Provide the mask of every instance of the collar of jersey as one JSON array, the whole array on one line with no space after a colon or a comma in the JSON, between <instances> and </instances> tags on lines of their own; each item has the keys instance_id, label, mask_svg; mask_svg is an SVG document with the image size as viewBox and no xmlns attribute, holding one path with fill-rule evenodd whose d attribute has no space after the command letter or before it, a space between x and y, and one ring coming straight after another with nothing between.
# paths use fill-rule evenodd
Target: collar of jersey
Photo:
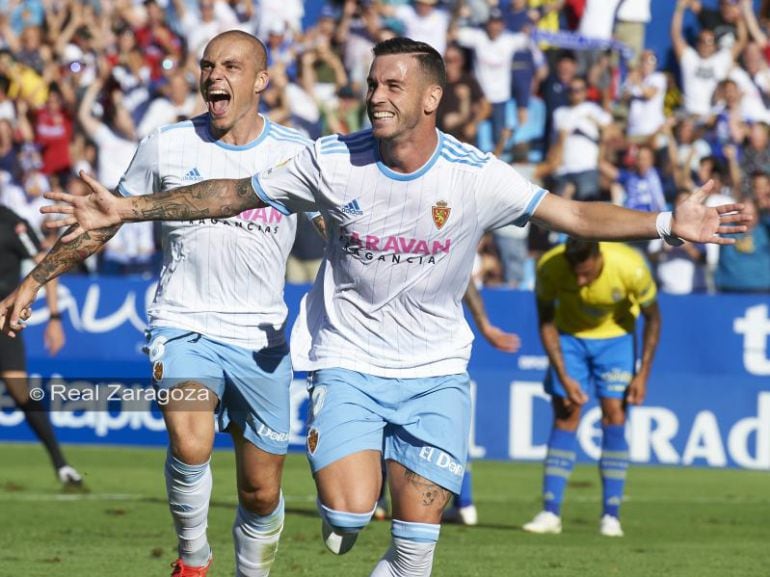
<instances>
[{"instance_id":1,"label":"collar of jersey","mask_svg":"<svg viewBox=\"0 0 770 577\"><path fill-rule=\"evenodd\" d=\"M206 127L208 135L212 142L218 146L227 150L247 150L256 146L266 138L270 131L271 127L271 123L269 119L261 115L264 121L263 128L259 136L247 144L241 145L234 145L223 142L214 138L210 130L210 126L207 122Z\"/></svg>"},{"instance_id":2,"label":"collar of jersey","mask_svg":"<svg viewBox=\"0 0 770 577\"><path fill-rule=\"evenodd\" d=\"M376 162L377 166L382 174L391 179L401 181L407 181L417 179L427 172L436 162L440 156L443 145L443 135L441 131L437 130L438 139L436 148L428 161L424 165L414 172L410 173L401 173L393 171L383 163L380 156L378 142L374 147Z\"/></svg>"}]
</instances>

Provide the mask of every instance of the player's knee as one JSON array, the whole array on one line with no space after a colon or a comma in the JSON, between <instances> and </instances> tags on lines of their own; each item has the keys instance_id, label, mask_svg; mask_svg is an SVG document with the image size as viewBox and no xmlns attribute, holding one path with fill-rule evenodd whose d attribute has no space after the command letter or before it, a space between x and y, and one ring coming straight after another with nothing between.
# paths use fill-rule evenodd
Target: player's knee
<instances>
[{"instance_id":1,"label":"player's knee","mask_svg":"<svg viewBox=\"0 0 770 577\"><path fill-rule=\"evenodd\" d=\"M166 412L164 416L168 432L170 449L174 457L183 462L191 465L204 463L209 460L213 449L214 431L214 423L210 413L206 412L186 413L170 413Z\"/></svg>"},{"instance_id":2,"label":"player's knee","mask_svg":"<svg viewBox=\"0 0 770 577\"><path fill-rule=\"evenodd\" d=\"M195 437L194 435L187 437L183 435L171 435L170 446L173 456L180 461L190 465L194 465L206 463L210 458L212 450L212 444L208 440Z\"/></svg>"},{"instance_id":3,"label":"player's knee","mask_svg":"<svg viewBox=\"0 0 770 577\"><path fill-rule=\"evenodd\" d=\"M317 505L319 513L325 522L338 534L356 534L366 527L373 517L376 506L376 501L370 510L362 512L353 512L334 509L327 507L319 501Z\"/></svg>"},{"instance_id":4,"label":"player's knee","mask_svg":"<svg viewBox=\"0 0 770 577\"><path fill-rule=\"evenodd\" d=\"M275 486L267 485L251 485L247 487L239 489L239 502L244 508L251 512L261 516L265 516L270 514L275 510L279 503L281 494L280 487L276 484Z\"/></svg>"},{"instance_id":5,"label":"player's knee","mask_svg":"<svg viewBox=\"0 0 770 577\"><path fill-rule=\"evenodd\" d=\"M606 426L609 425L624 425L626 420L626 414L622 407L616 407L606 407L603 409L602 420L602 425Z\"/></svg>"}]
</instances>

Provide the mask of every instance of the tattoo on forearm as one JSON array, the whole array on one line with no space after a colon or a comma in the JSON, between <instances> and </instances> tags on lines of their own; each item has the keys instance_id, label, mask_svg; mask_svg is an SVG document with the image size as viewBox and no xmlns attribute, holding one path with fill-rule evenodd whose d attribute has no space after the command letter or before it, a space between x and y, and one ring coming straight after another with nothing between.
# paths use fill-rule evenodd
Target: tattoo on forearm
<instances>
[{"instance_id":1,"label":"tattoo on forearm","mask_svg":"<svg viewBox=\"0 0 770 577\"><path fill-rule=\"evenodd\" d=\"M405 470L404 474L407 480L419 493L421 497L421 501L424 506L429 507L439 504L443 508L448 502L451 496L450 492L410 470Z\"/></svg>"},{"instance_id":2,"label":"tattoo on forearm","mask_svg":"<svg viewBox=\"0 0 770 577\"><path fill-rule=\"evenodd\" d=\"M133 220L191 220L199 218L222 217L233 216L249 208L253 208L259 205L250 183L250 179L246 178L237 181L217 179L204 181L191 185L156 194L131 198Z\"/></svg>"},{"instance_id":3,"label":"tattoo on forearm","mask_svg":"<svg viewBox=\"0 0 770 577\"><path fill-rule=\"evenodd\" d=\"M58 242L29 275L37 282L42 285L64 273L83 261L89 256L95 252L104 244L112 238L119 228L119 225L108 227L85 232L69 243Z\"/></svg>"}]
</instances>

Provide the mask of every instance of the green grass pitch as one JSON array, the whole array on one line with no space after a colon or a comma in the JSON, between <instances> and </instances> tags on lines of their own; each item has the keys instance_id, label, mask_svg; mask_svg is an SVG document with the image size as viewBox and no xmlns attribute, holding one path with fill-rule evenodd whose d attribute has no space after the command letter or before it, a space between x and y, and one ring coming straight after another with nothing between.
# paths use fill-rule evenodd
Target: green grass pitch
<instances>
[{"instance_id":1,"label":"green grass pitch","mask_svg":"<svg viewBox=\"0 0 770 577\"><path fill-rule=\"evenodd\" d=\"M437 549L433 576L662 577L730 577L770 575L770 473L749 471L631 467L622 516L626 538L610 539L597 535L600 487L596 466L578 466L570 483L564 513L564 533L559 536L536 536L521 532L520 525L530 519L539 509L540 466L532 463L476 462L474 468L474 491L481 524L476 527L444 526ZM166 502L162 468L165 450L104 447L65 447L69 458L85 474L90 493L83 495L60 494L43 449L34 444L0 444L0 577L139 577L168 576L175 553L174 536ZM389 523L373 522L362 534L354 550L339 559L323 549L312 481L303 455L289 455L284 477L287 517L273 576L366 577L388 544ZM214 492L209 519L209 535L216 557L210 577L233 576L231 529L235 503L233 457L229 451L217 451L213 457Z\"/></svg>"}]
</instances>

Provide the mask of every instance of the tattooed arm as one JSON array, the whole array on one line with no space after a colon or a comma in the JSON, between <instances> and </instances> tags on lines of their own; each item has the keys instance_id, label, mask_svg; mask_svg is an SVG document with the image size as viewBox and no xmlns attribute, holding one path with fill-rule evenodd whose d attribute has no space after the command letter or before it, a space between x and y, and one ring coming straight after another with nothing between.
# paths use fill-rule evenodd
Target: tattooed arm
<instances>
[{"instance_id":1,"label":"tattooed arm","mask_svg":"<svg viewBox=\"0 0 770 577\"><path fill-rule=\"evenodd\" d=\"M258 208L266 206L255 194L251 184L251 177L237 180L219 179L202 181L195 184L152 195L133 197L120 210L121 221L170 220L184 220L198 218L234 216L247 209Z\"/></svg>"},{"instance_id":2,"label":"tattooed arm","mask_svg":"<svg viewBox=\"0 0 770 577\"><path fill-rule=\"evenodd\" d=\"M55 297L56 283L51 281L74 267L99 250L119 230L119 224L111 227L83 232L70 242L64 242L61 238L48 253L38 261L37 266L25 277L17 288L0 303L0 330L12 336L20 329L19 319L29 316L29 309L41 287L46 286L50 312L59 313ZM51 345L52 354L61 347ZM21 311L26 311L23 316Z\"/></svg>"},{"instance_id":3,"label":"tattooed arm","mask_svg":"<svg viewBox=\"0 0 770 577\"><path fill-rule=\"evenodd\" d=\"M202 181L189 186L181 187L155 194L125 198L114 196L97 181L85 173L81 173L81 177L91 189L91 193L85 196L76 196L59 192L46 194L46 198L66 203L41 208L41 212L68 215L62 219L50 224L55 227L76 226L63 237L64 242L70 242L79 237L81 232L105 228L124 222L154 220L185 220L199 218L232 216L248 209L266 206L253 191L250 177L238 180L219 179Z\"/></svg>"}]
</instances>

